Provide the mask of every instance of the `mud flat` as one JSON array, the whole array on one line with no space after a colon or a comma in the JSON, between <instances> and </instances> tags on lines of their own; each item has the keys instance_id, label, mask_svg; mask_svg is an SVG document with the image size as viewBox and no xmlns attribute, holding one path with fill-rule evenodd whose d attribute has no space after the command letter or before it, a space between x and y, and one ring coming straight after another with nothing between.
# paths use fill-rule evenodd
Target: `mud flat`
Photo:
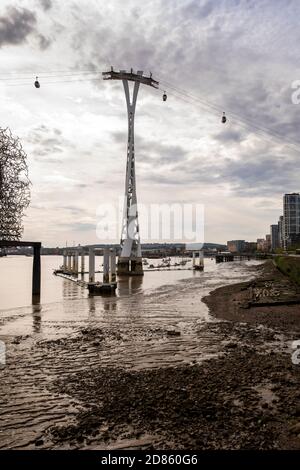
<instances>
[{"instance_id":1,"label":"mud flat","mask_svg":"<svg viewBox=\"0 0 300 470\"><path fill-rule=\"evenodd\" d=\"M270 301L273 294L276 300L285 296L287 291L294 297L298 290L268 262L261 268L257 268L259 278L250 282L220 288L213 292L205 299L211 311L220 321L198 326L199 342L206 333L220 343L220 354L200 364L195 362L188 365L133 371L116 367L100 368L57 381L53 386L55 391L62 390L85 403L86 410L80 413L75 425L51 428L51 438L57 443L67 442L73 446L80 442L82 447L94 448L215 449L300 449L300 367L291 363L291 340L300 338L300 305L249 307L249 299ZM259 295L259 289L265 289L263 295Z\"/></svg>"},{"instance_id":2,"label":"mud flat","mask_svg":"<svg viewBox=\"0 0 300 470\"><path fill-rule=\"evenodd\" d=\"M300 449L300 366L292 363L292 341L300 338L300 305L273 305L279 298L296 298L298 290L269 263L262 267L248 268L253 280L217 289L204 299L210 310L210 321L200 321L192 317L184 323L182 316L170 327L162 323L160 327L136 322L99 327L92 325L81 328L72 335L58 339L33 341L30 337L16 337L8 345L8 365L2 372L2 387L0 393L0 444L0 448L50 449ZM185 312L192 295L197 309L197 287L203 285L200 279L190 286L187 281L160 298L160 309L168 309L175 293L184 299L180 307ZM153 306L153 299L149 297L147 302ZM268 305L251 305L255 302Z\"/></svg>"},{"instance_id":3,"label":"mud flat","mask_svg":"<svg viewBox=\"0 0 300 470\"><path fill-rule=\"evenodd\" d=\"M288 333L299 332L299 340L300 338L300 287L279 271L270 260L260 267L254 268L257 272L257 278L251 281L235 284L217 289L203 299L208 306L213 315L217 318L233 321L264 325L273 328L278 328L283 331Z\"/></svg>"},{"instance_id":4,"label":"mud flat","mask_svg":"<svg viewBox=\"0 0 300 470\"><path fill-rule=\"evenodd\" d=\"M228 321L227 328L237 328L239 338L237 342L232 344L233 351L225 361L224 367L229 369L231 374L235 371L239 385L236 392L241 398L248 395L249 388L244 389L243 382L247 381L247 386L261 394L261 409L259 413L259 403L256 397L250 406L245 403L244 410L246 414L251 410L258 413L258 421L254 424L249 417L250 426L246 432L250 438L254 430L259 443L258 448L292 449L300 449L300 360L298 365L291 360L292 353L299 360L300 354L295 355L295 350L290 348L292 342L300 339L300 291L299 286L281 273L269 260L264 265L257 269L257 278L249 282L236 284L215 290L208 296L203 299L214 316L219 319ZM251 339L251 332L254 325L260 328L262 333L261 338L264 342L263 349L259 351L255 339ZM263 332L280 341L270 344L264 336ZM269 429L269 437L265 442L263 437L265 429ZM228 375L224 372L224 386L226 390Z\"/></svg>"}]
</instances>

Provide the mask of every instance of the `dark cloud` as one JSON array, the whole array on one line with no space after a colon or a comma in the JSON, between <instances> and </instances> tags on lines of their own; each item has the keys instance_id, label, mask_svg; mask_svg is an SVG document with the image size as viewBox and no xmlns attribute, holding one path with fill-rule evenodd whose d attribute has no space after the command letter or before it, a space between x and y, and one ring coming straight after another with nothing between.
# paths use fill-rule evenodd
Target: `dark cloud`
<instances>
[{"instance_id":1,"label":"dark cloud","mask_svg":"<svg viewBox=\"0 0 300 470\"><path fill-rule=\"evenodd\" d=\"M296 140L298 129L298 119L295 111L285 106L278 112L278 104L286 100L281 91L284 83L280 75L275 80L270 64L274 64L274 70L281 59L284 64L287 51L275 50L268 55L274 40L282 35L280 29L284 19L280 8L274 10L271 2L264 2L261 6L255 2L230 0L218 3L217 7L214 1L193 0L187 3L168 1L158 2L156 10L146 7L142 11L135 5L125 10L121 21L127 27L117 28L112 32L108 31L107 20L101 9L95 9L93 18L89 15L88 20L78 10L72 46L81 57L81 64L85 64L90 68L98 69L105 62L112 63L118 68L134 67L153 71L156 79L165 78L174 84L211 102L222 110L234 111L237 121L241 116L247 132L260 132L259 127L264 127L272 133L278 133L278 138ZM138 16L140 21L134 24L134 36L131 28L133 16ZM293 22L300 11L300 7L294 4ZM160 47L153 47L153 37ZM234 140L233 135L227 134L228 140ZM103 48L99 53L98 44L102 44ZM87 31L94 31L91 35L87 36Z\"/></svg>"},{"instance_id":2,"label":"dark cloud","mask_svg":"<svg viewBox=\"0 0 300 470\"><path fill-rule=\"evenodd\" d=\"M219 159L215 156L209 159L201 157L194 157L175 164L169 168L165 168L163 173L156 167L149 167L146 172L142 174L142 179L146 181L150 181L154 184L177 185L183 188L187 186L196 186L207 187L210 191L212 187L219 188L224 185L231 190L232 194L239 197L273 197L278 197L287 191L299 191L299 184L298 177L300 170L300 160L296 153L287 161L284 155L278 152L274 153L261 153L258 157L256 148L248 149L240 152L239 160L231 158Z\"/></svg>"},{"instance_id":3,"label":"dark cloud","mask_svg":"<svg viewBox=\"0 0 300 470\"><path fill-rule=\"evenodd\" d=\"M47 211L48 209L48 207L44 205L40 204L36 204L32 203L30 205L31 208L36 210Z\"/></svg>"},{"instance_id":4,"label":"dark cloud","mask_svg":"<svg viewBox=\"0 0 300 470\"><path fill-rule=\"evenodd\" d=\"M47 11L52 8L52 0L39 0L39 2L41 5L44 11Z\"/></svg>"},{"instance_id":5,"label":"dark cloud","mask_svg":"<svg viewBox=\"0 0 300 470\"><path fill-rule=\"evenodd\" d=\"M73 213L71 214L76 215L85 213L87 212L83 209L77 206L69 205L65 205L67 206L62 206L61 208L67 211Z\"/></svg>"},{"instance_id":6,"label":"dark cloud","mask_svg":"<svg viewBox=\"0 0 300 470\"><path fill-rule=\"evenodd\" d=\"M37 39L38 37L39 46L41 50L45 50L50 46L52 41L48 38L41 34L38 34Z\"/></svg>"},{"instance_id":7,"label":"dark cloud","mask_svg":"<svg viewBox=\"0 0 300 470\"><path fill-rule=\"evenodd\" d=\"M150 165L161 166L168 165L172 165L177 162L184 161L188 152L184 148L179 145L175 145L163 144L159 142L154 141L142 140L142 142L138 143L137 146L139 157L139 161Z\"/></svg>"},{"instance_id":8,"label":"dark cloud","mask_svg":"<svg viewBox=\"0 0 300 470\"><path fill-rule=\"evenodd\" d=\"M37 153L39 154L34 153L35 157L34 159L37 161L41 160L40 159L40 157L44 157L42 159L43 163L46 163L58 165L62 165L63 161L63 159L51 156L50 157L48 156L49 154L45 152L43 154L43 152L41 153Z\"/></svg>"},{"instance_id":9,"label":"dark cloud","mask_svg":"<svg viewBox=\"0 0 300 470\"><path fill-rule=\"evenodd\" d=\"M235 191L241 193L250 192L254 193L258 191L261 196L263 187L269 190L271 186L273 189L280 186L282 187L286 185L288 179L290 182L290 170L286 171L283 165L271 158L268 158L253 162L245 161L232 162L224 168L220 176L230 182Z\"/></svg>"},{"instance_id":10,"label":"dark cloud","mask_svg":"<svg viewBox=\"0 0 300 470\"><path fill-rule=\"evenodd\" d=\"M42 124L38 126L34 129L34 132L42 132L46 133L49 132L49 128L43 124Z\"/></svg>"},{"instance_id":11,"label":"dark cloud","mask_svg":"<svg viewBox=\"0 0 300 470\"><path fill-rule=\"evenodd\" d=\"M238 130L232 129L227 127L218 133L213 136L217 141L224 142L236 142L238 143L245 139L245 132Z\"/></svg>"},{"instance_id":12,"label":"dark cloud","mask_svg":"<svg viewBox=\"0 0 300 470\"><path fill-rule=\"evenodd\" d=\"M193 186L195 194L203 188L212 193L224 184L234 195L273 200L281 192L300 189L297 180L300 158L284 142L299 140L299 107L291 104L291 81L299 77L296 67L300 32L296 25L300 12L297 2L234 0L216 2L205 0L157 0L154 7L150 1L142 5L136 0L123 6L121 0L108 7L97 2L72 2L72 6L64 7L63 14L49 15L40 12L51 9L51 0L36 0L40 5L38 12L46 23L41 35L35 29L35 16L29 23L41 49L48 48L51 37L56 38L60 33L66 54L66 69L91 70L101 71L109 67L142 69L147 73L151 70L168 94L168 101L164 105L154 89L142 86L137 110L136 147L138 177L152 185L174 185L174 190L184 194L184 188ZM127 136L124 97L121 83L111 81L103 98L103 117L114 117L109 153L124 159L126 154ZM59 129L48 129L41 125L32 136L35 154L43 161L60 162L72 151L72 143L66 139ZM106 151L106 140L101 138L101 130L93 143L93 149L103 149L103 156ZM124 177L123 166L116 164L116 170L107 182L110 186L116 175ZM100 101L91 98L89 111L101 112ZM6 15L6 22L0 22L0 28L15 23L14 14ZM106 184L106 174L94 171L100 177L95 184ZM220 122L222 111L226 111L228 122L224 127ZM100 80L92 83L102 92L106 85ZM143 130L143 119L152 130L157 136ZM293 33L284 26L288 22L296 24ZM96 154L87 148L84 156ZM11 9L7 11L21 12L26 10ZM80 192L79 182L74 190ZM291 14L292 3L296 11ZM25 37L22 28L17 30ZM178 93L171 87L179 87ZM107 161L103 158L103 170ZM160 136L159 125L163 128Z\"/></svg>"},{"instance_id":13,"label":"dark cloud","mask_svg":"<svg viewBox=\"0 0 300 470\"><path fill-rule=\"evenodd\" d=\"M73 224L73 230L76 231L94 231L96 227L96 225L91 223L77 223Z\"/></svg>"},{"instance_id":14,"label":"dark cloud","mask_svg":"<svg viewBox=\"0 0 300 470\"><path fill-rule=\"evenodd\" d=\"M9 7L6 12L6 15L0 17L0 47L4 45L15 45L23 43L32 32L35 32L36 24L36 15L31 11L25 8L21 8Z\"/></svg>"},{"instance_id":15,"label":"dark cloud","mask_svg":"<svg viewBox=\"0 0 300 470\"><path fill-rule=\"evenodd\" d=\"M36 144L41 143L45 145L47 147L53 145L60 145L64 140L61 129L55 128L51 128L46 126L42 124L43 125L36 126L32 131L30 134L29 141Z\"/></svg>"},{"instance_id":16,"label":"dark cloud","mask_svg":"<svg viewBox=\"0 0 300 470\"><path fill-rule=\"evenodd\" d=\"M42 159L44 162L53 163L62 163L64 158L63 159L63 154L69 149L74 149L75 144L64 137L59 129L55 128L49 128L45 125L41 125L34 128L29 137L29 142L34 145L34 150L33 148L32 154L36 160Z\"/></svg>"},{"instance_id":17,"label":"dark cloud","mask_svg":"<svg viewBox=\"0 0 300 470\"><path fill-rule=\"evenodd\" d=\"M127 142L127 134L125 132L119 131L114 131L111 133L112 139L113 137L114 142L118 143L122 143Z\"/></svg>"},{"instance_id":18,"label":"dark cloud","mask_svg":"<svg viewBox=\"0 0 300 470\"><path fill-rule=\"evenodd\" d=\"M193 0L184 8L184 12L187 17L191 16L199 18L199 19L208 17L213 11L215 6L213 1L209 0L211 1L202 2L198 0Z\"/></svg>"},{"instance_id":19,"label":"dark cloud","mask_svg":"<svg viewBox=\"0 0 300 470\"><path fill-rule=\"evenodd\" d=\"M135 134L135 145L136 151L138 155L139 162L143 163L147 165L169 165L175 162L179 162L185 159L187 152L184 148L179 145L164 144L160 142L153 140L144 139L141 135ZM111 133L114 142L118 144L123 145L127 145L127 133L120 131L115 131Z\"/></svg>"},{"instance_id":20,"label":"dark cloud","mask_svg":"<svg viewBox=\"0 0 300 470\"><path fill-rule=\"evenodd\" d=\"M68 224L62 223L58 223L59 226L63 227L72 231L77 231L82 232L95 230L96 225L91 223L77 222Z\"/></svg>"},{"instance_id":21,"label":"dark cloud","mask_svg":"<svg viewBox=\"0 0 300 470\"><path fill-rule=\"evenodd\" d=\"M176 140L176 130L171 129L173 116L169 116L162 110L161 119L170 119L170 136L175 136L172 144L136 136L136 151L139 176L149 183L184 186L191 185L205 185L210 190L225 185L237 196L256 197L260 194L265 198L296 189L300 167L298 163L299 157L295 152L299 139L299 106L291 105L291 90L284 71L286 52L271 50L273 36L280 33L283 18L278 10L275 22L272 2L265 2L262 8L254 2L232 1L218 3L195 0L185 4L178 2L171 12L171 2L165 0L166 6L162 20L156 13L145 10L145 14L139 12L139 21L135 26L134 45L130 28L115 29L114 34L106 35L106 23L91 37L90 48L85 48L82 60L94 64L95 69L103 63L103 57L96 55L96 42L103 40L107 56L112 58L117 69L132 67L153 71L154 78L160 80L162 88L170 92L166 108L172 110L173 102L180 103L192 114L199 104L199 122L205 116L217 115L216 127L205 136L203 154L194 155L187 144L188 153ZM113 142L126 147L128 133L117 130L112 134ZM222 111L228 115L228 122L224 127L220 122ZM159 48L149 47L153 38L160 44ZM146 32L143 23L148 13L150 18ZM270 44L263 44L261 40L270 37ZM128 21L131 12L125 13L124 22ZM183 93L173 91L172 87L178 87ZM82 22L78 29L86 29ZM81 54L80 43L76 53ZM206 142L213 144L206 148ZM174 115L175 124L178 116Z\"/></svg>"}]
</instances>

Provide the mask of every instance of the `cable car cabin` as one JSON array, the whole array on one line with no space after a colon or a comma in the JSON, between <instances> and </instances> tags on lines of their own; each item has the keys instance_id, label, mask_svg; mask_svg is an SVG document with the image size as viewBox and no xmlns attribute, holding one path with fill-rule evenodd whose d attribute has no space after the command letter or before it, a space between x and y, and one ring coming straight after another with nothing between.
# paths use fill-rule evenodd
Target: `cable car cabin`
<instances>
[{"instance_id":1,"label":"cable car cabin","mask_svg":"<svg viewBox=\"0 0 300 470\"><path fill-rule=\"evenodd\" d=\"M164 92L163 97L163 101L166 101L167 100L167 96L166 92Z\"/></svg>"},{"instance_id":2,"label":"cable car cabin","mask_svg":"<svg viewBox=\"0 0 300 470\"><path fill-rule=\"evenodd\" d=\"M38 80L38 77L36 77L36 79L34 83L34 85L36 88L40 88L40 84Z\"/></svg>"},{"instance_id":3,"label":"cable car cabin","mask_svg":"<svg viewBox=\"0 0 300 470\"><path fill-rule=\"evenodd\" d=\"M225 113L226 112L223 112L222 119L221 123L222 122L224 125L226 123L227 119Z\"/></svg>"}]
</instances>

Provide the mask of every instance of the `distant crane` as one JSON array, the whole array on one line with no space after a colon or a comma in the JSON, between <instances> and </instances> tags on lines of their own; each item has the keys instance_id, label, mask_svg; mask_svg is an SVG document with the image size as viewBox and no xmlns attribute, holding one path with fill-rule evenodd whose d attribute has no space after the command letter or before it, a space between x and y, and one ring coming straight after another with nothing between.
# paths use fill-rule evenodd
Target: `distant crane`
<instances>
[{"instance_id":1,"label":"distant crane","mask_svg":"<svg viewBox=\"0 0 300 470\"><path fill-rule=\"evenodd\" d=\"M152 78L152 74L148 77L144 76L142 71L138 71L134 73L132 68L129 73L125 70L115 71L112 66L110 71L102 73L104 80L122 80L126 98L128 117L128 135L127 158L125 188L125 196L121 236L121 254L118 260L118 274L135 275L143 275L143 271L139 224L138 219L136 186L135 165L134 136L134 121L137 98L140 84L147 85L157 89L159 88L159 83ZM128 81L134 82L133 94L131 101Z\"/></svg>"}]
</instances>

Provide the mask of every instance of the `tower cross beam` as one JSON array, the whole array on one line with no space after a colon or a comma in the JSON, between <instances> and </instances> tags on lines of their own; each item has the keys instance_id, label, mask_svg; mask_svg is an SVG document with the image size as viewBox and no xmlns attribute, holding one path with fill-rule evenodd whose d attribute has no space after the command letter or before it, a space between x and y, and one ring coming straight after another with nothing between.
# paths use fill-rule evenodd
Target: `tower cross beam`
<instances>
[{"instance_id":1,"label":"tower cross beam","mask_svg":"<svg viewBox=\"0 0 300 470\"><path fill-rule=\"evenodd\" d=\"M149 77L143 75L143 71L137 71L137 73L133 73L133 71L129 72L122 70L118 72L112 70L107 72L102 72L103 80L123 80L139 82L146 85L156 88L156 89L159 88L159 82L153 79L151 73Z\"/></svg>"}]
</instances>

